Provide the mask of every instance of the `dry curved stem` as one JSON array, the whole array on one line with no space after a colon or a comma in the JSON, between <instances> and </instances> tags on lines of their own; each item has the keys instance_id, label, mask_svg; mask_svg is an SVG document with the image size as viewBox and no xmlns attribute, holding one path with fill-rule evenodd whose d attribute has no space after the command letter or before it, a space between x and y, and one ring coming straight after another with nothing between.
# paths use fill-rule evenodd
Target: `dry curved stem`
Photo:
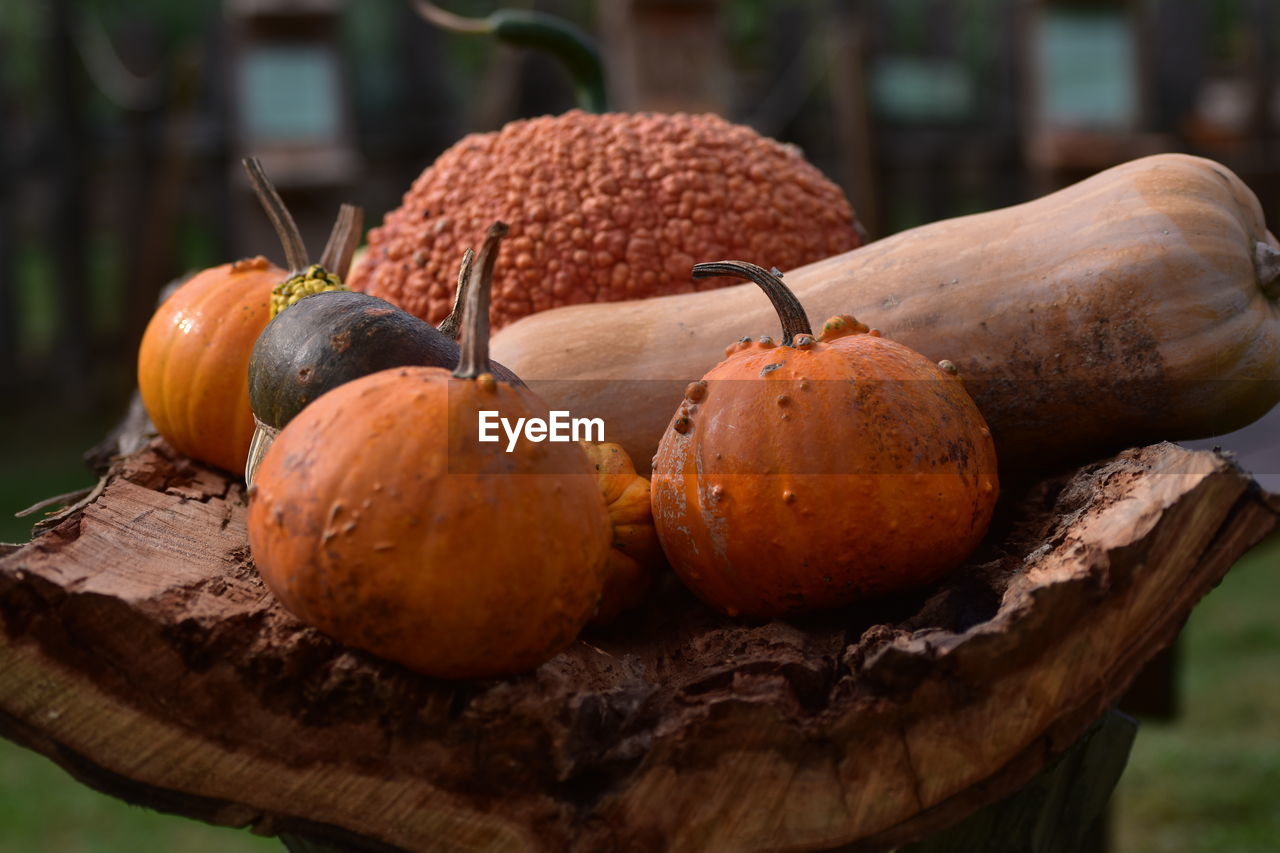
<instances>
[{"instance_id":1,"label":"dry curved stem","mask_svg":"<svg viewBox=\"0 0 1280 853\"><path fill-rule=\"evenodd\" d=\"M742 261L721 261L697 264L693 268L692 274L694 278L725 276L747 279L757 284L770 299L778 315L783 330L782 345L790 347L799 335L813 336L812 328L803 307L796 296L782 281L782 273L775 268L770 271L751 263Z\"/></svg>"},{"instance_id":2,"label":"dry curved stem","mask_svg":"<svg viewBox=\"0 0 1280 853\"><path fill-rule=\"evenodd\" d=\"M1267 298L1273 301L1280 300L1280 251L1266 242L1260 241L1255 244L1254 260L1256 273L1260 287Z\"/></svg>"},{"instance_id":3,"label":"dry curved stem","mask_svg":"<svg viewBox=\"0 0 1280 853\"><path fill-rule=\"evenodd\" d=\"M113 42L102 15L82 5L75 6L70 35L95 87L116 105L125 110L140 112L155 109L164 103L168 90L164 74L157 72L142 74L136 73L123 59Z\"/></svg>"},{"instance_id":4,"label":"dry curved stem","mask_svg":"<svg viewBox=\"0 0 1280 853\"><path fill-rule=\"evenodd\" d=\"M471 271L473 267L475 256L474 250L468 247L465 252L460 266L454 301L449 314L444 318L436 328L439 332L456 341L461 331L462 320L464 315L464 301L465 295L469 290Z\"/></svg>"},{"instance_id":5,"label":"dry curved stem","mask_svg":"<svg viewBox=\"0 0 1280 853\"><path fill-rule=\"evenodd\" d=\"M61 505L61 508L48 514L34 525L33 530L36 534L55 526L63 520L91 503L101 495L107 483L107 477L102 476L94 486L52 497L39 502L14 514L19 518L25 517L47 507Z\"/></svg>"},{"instance_id":6,"label":"dry curved stem","mask_svg":"<svg viewBox=\"0 0 1280 853\"><path fill-rule=\"evenodd\" d=\"M352 260L362 235L363 227L363 209L359 206L343 203L341 207L319 262L323 268L345 282L348 276Z\"/></svg>"},{"instance_id":7,"label":"dry curved stem","mask_svg":"<svg viewBox=\"0 0 1280 853\"><path fill-rule=\"evenodd\" d=\"M63 507L78 502L91 493L95 487L90 486L46 498L24 509L14 513L14 518L23 518L51 506Z\"/></svg>"},{"instance_id":8,"label":"dry curved stem","mask_svg":"<svg viewBox=\"0 0 1280 853\"><path fill-rule=\"evenodd\" d=\"M274 186L267 177L258 158L249 157L241 160L252 187L274 228L283 248L291 275L303 272L309 265L308 254L300 230Z\"/></svg>"},{"instance_id":9,"label":"dry curved stem","mask_svg":"<svg viewBox=\"0 0 1280 853\"><path fill-rule=\"evenodd\" d=\"M448 11L437 6L428 0L414 0L414 8L422 18L440 28L459 33L487 34L492 32L493 27L490 21L486 19L468 18Z\"/></svg>"},{"instance_id":10,"label":"dry curved stem","mask_svg":"<svg viewBox=\"0 0 1280 853\"><path fill-rule=\"evenodd\" d=\"M499 221L489 227L469 279L465 302L463 303L464 325L459 363L453 374L456 378L473 379L491 371L489 344L490 323L489 312L493 270L498 256L500 243L509 231L509 225Z\"/></svg>"}]
</instances>

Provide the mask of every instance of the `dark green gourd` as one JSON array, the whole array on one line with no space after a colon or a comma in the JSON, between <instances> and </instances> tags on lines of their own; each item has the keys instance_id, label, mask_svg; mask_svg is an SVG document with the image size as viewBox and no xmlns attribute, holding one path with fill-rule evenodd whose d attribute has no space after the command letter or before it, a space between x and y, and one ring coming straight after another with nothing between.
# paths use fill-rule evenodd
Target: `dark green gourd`
<instances>
[{"instance_id":1,"label":"dark green gourd","mask_svg":"<svg viewBox=\"0 0 1280 853\"><path fill-rule=\"evenodd\" d=\"M245 161L245 169L283 245L292 275L273 291L273 317L255 342L248 369L249 396L256 427L245 468L246 483L251 486L255 470L281 428L319 396L347 382L384 369L409 366L432 366L452 369L459 363L460 351L456 338L461 326L463 298L469 289L474 254L469 248L462 259L453 312L436 328L379 297L348 290L343 283L360 236L362 217L359 208L344 204L318 264L310 264L297 226L257 162L251 158ZM524 385L508 368L492 363L495 379Z\"/></svg>"},{"instance_id":2,"label":"dark green gourd","mask_svg":"<svg viewBox=\"0 0 1280 853\"><path fill-rule=\"evenodd\" d=\"M380 370L404 366L438 366L452 369L458 364L459 346L453 338L388 302L367 294L348 291L335 291L306 296L273 319L257 339L249 366L250 399L255 416L265 425L280 429L319 395L346 382ZM495 364L492 369L496 378L510 383L519 381L510 370Z\"/></svg>"}]
</instances>

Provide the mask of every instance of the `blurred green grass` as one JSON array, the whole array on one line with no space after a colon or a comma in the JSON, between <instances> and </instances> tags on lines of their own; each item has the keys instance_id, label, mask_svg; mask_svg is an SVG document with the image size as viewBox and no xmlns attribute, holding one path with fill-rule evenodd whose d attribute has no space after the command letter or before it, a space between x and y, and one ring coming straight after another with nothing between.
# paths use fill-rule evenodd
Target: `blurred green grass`
<instances>
[{"instance_id":1,"label":"blurred green grass","mask_svg":"<svg viewBox=\"0 0 1280 853\"><path fill-rule=\"evenodd\" d=\"M1117 849L1126 853L1272 853L1280 848L1280 618L1280 537L1273 536L1247 554L1194 612L1183 634L1182 713L1173 723L1144 722L1114 801Z\"/></svg>"},{"instance_id":2,"label":"blurred green grass","mask_svg":"<svg viewBox=\"0 0 1280 853\"><path fill-rule=\"evenodd\" d=\"M82 460L82 453L104 438L112 424L101 416L79 417L46 411L24 413L16 417L0 421L0 515L0 542L18 543L30 540L32 527L44 514L39 511L19 519L15 514L42 500L94 485L95 479Z\"/></svg>"},{"instance_id":3,"label":"blurred green grass","mask_svg":"<svg viewBox=\"0 0 1280 853\"><path fill-rule=\"evenodd\" d=\"M1173 723L1144 722L1115 799L1113 829L1116 853L1273 853L1280 838L1280 598L1280 536L1275 536L1246 555L1193 613L1182 638L1182 713ZM130 853L141 850L191 853L283 850L280 842L126 805L83 786L41 756L0 739L0 853ZM7 475L0 483L0 541L26 541L33 519L14 519L11 514L39 499L93 483L78 455L104 435L109 424L86 420L44 420L32 418L0 427L0 463Z\"/></svg>"},{"instance_id":4,"label":"blurred green grass","mask_svg":"<svg viewBox=\"0 0 1280 853\"><path fill-rule=\"evenodd\" d=\"M279 840L255 836L244 830L221 828L129 805L96 792L76 782L53 763L8 741L0 741L0 853L138 853L143 850L158 853L261 853L286 849Z\"/></svg>"}]
</instances>

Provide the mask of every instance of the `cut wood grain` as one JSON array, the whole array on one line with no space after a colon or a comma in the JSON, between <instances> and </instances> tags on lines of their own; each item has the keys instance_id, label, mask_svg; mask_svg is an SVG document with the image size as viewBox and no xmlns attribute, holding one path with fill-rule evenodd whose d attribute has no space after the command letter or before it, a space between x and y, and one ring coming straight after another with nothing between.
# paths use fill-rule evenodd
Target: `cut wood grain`
<instances>
[{"instance_id":1,"label":"cut wood grain","mask_svg":"<svg viewBox=\"0 0 1280 853\"><path fill-rule=\"evenodd\" d=\"M668 578L651 604L608 631L590 634L527 677L454 683L428 679L342 646L301 624L277 605L256 575L246 544L241 483L185 460L155 441L113 463L100 495L0 562L0 733L49 756L86 783L127 800L215 823L370 850L884 850L929 836L1021 786L1080 736L1120 695L1141 666L1174 638L1193 606L1243 553L1276 527L1280 504L1223 455L1164 444L1138 449L1008 497L988 542L963 569L934 588L800 620L750 624L717 617Z\"/></svg>"}]
</instances>

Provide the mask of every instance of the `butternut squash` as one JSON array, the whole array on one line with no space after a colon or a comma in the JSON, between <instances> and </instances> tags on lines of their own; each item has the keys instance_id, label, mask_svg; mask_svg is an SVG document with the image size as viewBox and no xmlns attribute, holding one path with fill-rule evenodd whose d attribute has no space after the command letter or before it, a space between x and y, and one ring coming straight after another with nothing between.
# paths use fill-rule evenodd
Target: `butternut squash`
<instances>
[{"instance_id":1,"label":"butternut squash","mask_svg":"<svg viewBox=\"0 0 1280 853\"><path fill-rule=\"evenodd\" d=\"M1239 428L1264 415L1280 398L1280 244L1267 229L1257 198L1236 175L1214 161L1182 154L1160 154L1124 163L1047 196L1015 206L924 225L787 273L785 280L814 319L848 312L902 344L956 366L993 432L1003 469L1045 468L1142 443L1212 436ZM650 459L686 384L720 362L727 343L775 324L752 283L719 289L631 302L574 306L532 315L504 329L493 341L493 355L525 379L553 408L605 419L605 437L622 445L638 464Z\"/></svg>"}]
</instances>

